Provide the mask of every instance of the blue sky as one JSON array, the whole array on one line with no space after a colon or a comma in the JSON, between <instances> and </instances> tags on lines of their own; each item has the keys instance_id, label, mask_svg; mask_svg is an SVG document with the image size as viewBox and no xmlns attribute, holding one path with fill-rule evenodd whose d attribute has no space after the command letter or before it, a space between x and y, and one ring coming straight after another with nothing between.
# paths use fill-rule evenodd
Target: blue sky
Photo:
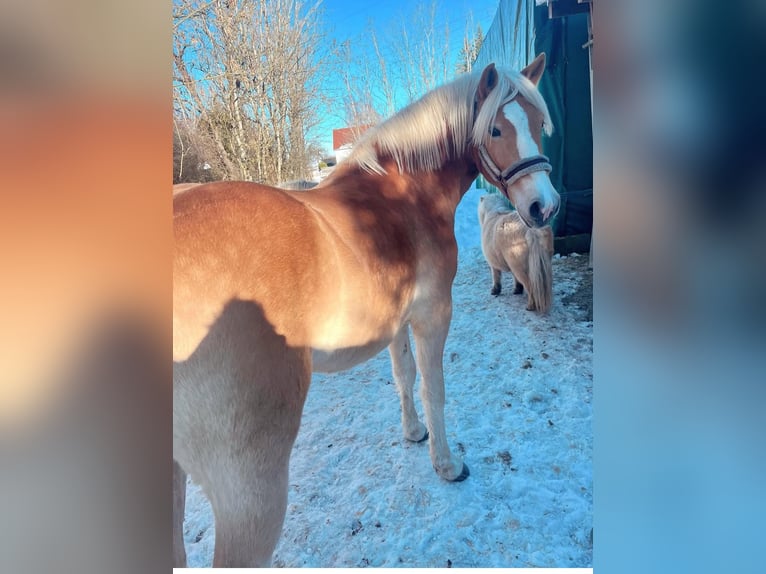
<instances>
[{"instance_id":1,"label":"blue sky","mask_svg":"<svg viewBox=\"0 0 766 574\"><path fill-rule=\"evenodd\" d=\"M355 50L372 50L367 35L368 26L372 25L380 39L392 34L392 29L404 19L411 18L418 0L323 0L322 5L324 11L323 22L328 44L334 39L339 43L348 40ZM451 60L456 60L468 24L472 21L471 34L479 24L486 34L496 12L499 0L437 0L437 29L441 29L445 21L449 28ZM327 151L331 151L332 129L344 127L341 110L337 110L325 116L320 125L312 134ZM341 89L338 81L328 77L323 84L323 89L333 92ZM423 4L430 6L432 0L419 0Z\"/></svg>"},{"instance_id":2,"label":"blue sky","mask_svg":"<svg viewBox=\"0 0 766 574\"><path fill-rule=\"evenodd\" d=\"M334 24L336 37L340 38L352 36L363 33L369 20L373 20L375 27L381 27L401 15L408 15L417 0L380 0L376 2L368 0L325 0L322 2L328 22ZM437 0L440 11L446 14L451 29L462 32L471 11L476 22L481 23L486 32L497 9L499 0ZM427 5L430 0L423 0Z\"/></svg>"}]
</instances>

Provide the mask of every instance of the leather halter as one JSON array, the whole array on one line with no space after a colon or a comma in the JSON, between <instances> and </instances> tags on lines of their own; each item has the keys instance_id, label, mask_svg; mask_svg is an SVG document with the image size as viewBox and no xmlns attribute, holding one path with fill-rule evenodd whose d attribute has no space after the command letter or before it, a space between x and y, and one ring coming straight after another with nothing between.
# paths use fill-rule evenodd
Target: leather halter
<instances>
[{"instance_id":1,"label":"leather halter","mask_svg":"<svg viewBox=\"0 0 766 574\"><path fill-rule=\"evenodd\" d=\"M522 158L502 171L491 158L483 142L478 147L479 158L483 168L507 189L511 185L522 177L537 171L552 171L552 167L549 161L549 158L544 155L535 155L524 158ZM501 103L500 108L501 109L518 95L518 89L514 89L508 97Z\"/></svg>"}]
</instances>

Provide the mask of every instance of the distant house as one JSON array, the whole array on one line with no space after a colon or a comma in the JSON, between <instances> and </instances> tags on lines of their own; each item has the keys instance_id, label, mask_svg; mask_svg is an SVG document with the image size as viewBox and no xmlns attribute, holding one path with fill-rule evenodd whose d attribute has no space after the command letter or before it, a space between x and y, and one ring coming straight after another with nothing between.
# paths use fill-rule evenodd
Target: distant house
<instances>
[{"instance_id":1,"label":"distant house","mask_svg":"<svg viewBox=\"0 0 766 574\"><path fill-rule=\"evenodd\" d=\"M336 158L336 163L339 163L349 155L354 144L371 125L364 125L342 128L333 130L333 148Z\"/></svg>"}]
</instances>

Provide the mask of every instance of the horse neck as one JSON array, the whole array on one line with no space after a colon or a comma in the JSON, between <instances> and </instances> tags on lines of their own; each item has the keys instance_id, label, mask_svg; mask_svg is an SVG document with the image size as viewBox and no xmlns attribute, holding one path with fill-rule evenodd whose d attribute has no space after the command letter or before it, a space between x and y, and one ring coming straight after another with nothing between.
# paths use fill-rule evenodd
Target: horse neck
<instances>
[{"instance_id":1,"label":"horse neck","mask_svg":"<svg viewBox=\"0 0 766 574\"><path fill-rule=\"evenodd\" d=\"M447 161L439 170L407 176L407 180L412 181L411 192L422 196L421 200L425 202L432 202L437 203L451 210L453 214L461 200L477 176L479 171L468 155L464 157Z\"/></svg>"},{"instance_id":2,"label":"horse neck","mask_svg":"<svg viewBox=\"0 0 766 574\"><path fill-rule=\"evenodd\" d=\"M398 195L417 196L419 205L432 204L439 212L451 211L453 215L458 204L479 172L469 153L463 157L446 161L438 170L413 173L402 172L392 158L386 158L379 160L386 173L385 176L375 175L363 170L351 160L340 164L321 187L333 188L343 194L365 189L364 193L369 193L367 186L378 188L380 193L387 195ZM380 177L386 178L386 184L381 186L379 182ZM359 183L367 181L366 185ZM377 180L376 184L372 180Z\"/></svg>"}]
</instances>

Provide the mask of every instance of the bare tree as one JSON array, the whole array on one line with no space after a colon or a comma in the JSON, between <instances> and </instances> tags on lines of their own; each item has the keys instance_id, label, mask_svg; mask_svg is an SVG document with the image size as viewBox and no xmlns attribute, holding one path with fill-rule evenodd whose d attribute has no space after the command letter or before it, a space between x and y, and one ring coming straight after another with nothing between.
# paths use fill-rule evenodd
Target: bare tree
<instances>
[{"instance_id":1,"label":"bare tree","mask_svg":"<svg viewBox=\"0 0 766 574\"><path fill-rule=\"evenodd\" d=\"M382 119L375 106L375 96L373 88L378 82L375 77L377 71L373 62L353 51L351 42L348 40L334 47L334 55L342 63L339 67L339 75L343 84L342 104L341 109L343 113L342 118L346 125L352 128L377 124Z\"/></svg>"},{"instance_id":2,"label":"bare tree","mask_svg":"<svg viewBox=\"0 0 766 574\"><path fill-rule=\"evenodd\" d=\"M430 3L420 2L413 5L409 13L401 15L387 32L374 29L370 24L365 38L346 42L336 47L334 54L341 63L340 70L344 88L343 102L339 109L344 109L347 125L373 123L392 115L403 106L439 85L451 79L454 68L449 59L450 33L446 19L440 20L437 0L431 0ZM372 50L363 48L362 42L370 42ZM374 54L374 60L368 60L368 54Z\"/></svg>"},{"instance_id":3,"label":"bare tree","mask_svg":"<svg viewBox=\"0 0 766 574\"><path fill-rule=\"evenodd\" d=\"M470 72L483 43L484 35L481 26L477 25L474 33L471 38L467 29L466 31L456 67L456 72L459 74Z\"/></svg>"},{"instance_id":4,"label":"bare tree","mask_svg":"<svg viewBox=\"0 0 766 574\"><path fill-rule=\"evenodd\" d=\"M405 90L408 100L412 101L451 78L451 68L448 64L449 54L449 25L445 22L441 29L438 24L438 3L434 0L428 5L421 3L415 4L413 15L401 19L398 35L392 35L391 44L398 72L398 80Z\"/></svg>"},{"instance_id":5,"label":"bare tree","mask_svg":"<svg viewBox=\"0 0 766 574\"><path fill-rule=\"evenodd\" d=\"M185 144L185 140L184 135L180 131L177 118L174 118L173 142L174 162L173 183L178 183L183 182L184 172L184 163L187 157L189 146Z\"/></svg>"},{"instance_id":6,"label":"bare tree","mask_svg":"<svg viewBox=\"0 0 766 574\"><path fill-rule=\"evenodd\" d=\"M204 182L222 179L223 173L219 167L209 160L216 155L210 141L199 128L195 120L181 117L177 115L174 119L173 126L173 183L198 182Z\"/></svg>"},{"instance_id":7,"label":"bare tree","mask_svg":"<svg viewBox=\"0 0 766 574\"><path fill-rule=\"evenodd\" d=\"M385 116L388 117L392 115L396 112L396 105L395 90L389 75L389 71L382 53L377 37L374 30L370 30L370 37L374 48L380 71L380 83L383 94L385 98Z\"/></svg>"},{"instance_id":8,"label":"bare tree","mask_svg":"<svg viewBox=\"0 0 766 574\"><path fill-rule=\"evenodd\" d=\"M310 165L304 133L317 122L319 73L316 54L320 43L317 7L297 0L174 0L174 99L178 116L195 119L200 138L211 145L204 146L213 156L208 161L220 169L224 178L251 180L274 183L288 179L306 177Z\"/></svg>"}]
</instances>

